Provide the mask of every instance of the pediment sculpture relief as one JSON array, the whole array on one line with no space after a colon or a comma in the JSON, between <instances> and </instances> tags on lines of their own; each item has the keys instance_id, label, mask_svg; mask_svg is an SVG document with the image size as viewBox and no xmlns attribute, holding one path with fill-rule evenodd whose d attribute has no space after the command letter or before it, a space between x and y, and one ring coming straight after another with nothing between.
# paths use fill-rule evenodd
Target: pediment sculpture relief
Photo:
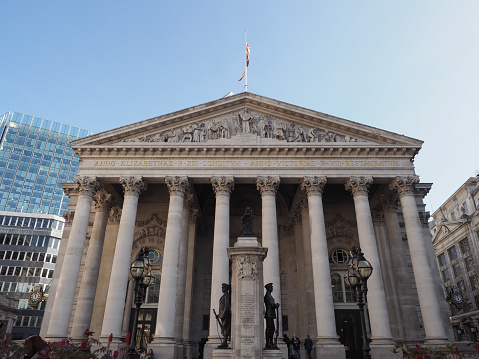
<instances>
[{"instance_id":1,"label":"pediment sculpture relief","mask_svg":"<svg viewBox=\"0 0 479 359\"><path fill-rule=\"evenodd\" d=\"M283 121L247 110L243 110L238 112L201 122L191 123L185 126L154 134L126 140L123 142L145 142L152 143L156 142L179 143L201 143L223 139L227 139L235 136L252 137L257 136L263 138L289 142L364 142L357 138L314 127L308 127L294 123Z\"/></svg>"}]
</instances>

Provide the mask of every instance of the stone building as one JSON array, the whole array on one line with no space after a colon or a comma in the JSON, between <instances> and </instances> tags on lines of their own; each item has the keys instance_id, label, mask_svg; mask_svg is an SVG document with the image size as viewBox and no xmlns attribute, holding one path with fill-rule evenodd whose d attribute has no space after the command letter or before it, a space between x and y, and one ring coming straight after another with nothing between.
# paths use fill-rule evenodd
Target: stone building
<instances>
[{"instance_id":1,"label":"stone building","mask_svg":"<svg viewBox=\"0 0 479 359\"><path fill-rule=\"evenodd\" d=\"M246 207L251 207L255 216L253 233L268 251L263 266L263 283L273 283L275 299L279 302L280 337L295 333L302 339L309 334L314 340L317 357L360 358L362 345L358 308L344 280L350 247L359 245L375 269L368 283L368 320L373 358L392 357L389 350L395 342L441 344L453 335L429 233L423 200L431 185L419 182L412 162L423 142L421 141L246 92L77 140L71 144L82 161L74 183L63 184L70 200L57 266L62 270L55 271L41 333L50 340L71 336L78 339L87 327L104 343L112 332L115 342L120 342L130 330L133 313L133 291L127 268L143 246L150 247L156 282L148 290L146 303L142 306L138 323L140 343L151 348L162 358L198 358L198 344L208 338L203 356L208 359L220 340L213 311L222 295L221 284L230 282L231 271L227 251L242 233L241 218Z\"/></svg>"},{"instance_id":2,"label":"stone building","mask_svg":"<svg viewBox=\"0 0 479 359\"><path fill-rule=\"evenodd\" d=\"M432 214L431 229L433 237L433 244L443 281L445 294L450 304L452 315L451 320L456 340L469 342L478 340L479 315L479 210L479 176L470 178Z\"/></svg>"}]
</instances>

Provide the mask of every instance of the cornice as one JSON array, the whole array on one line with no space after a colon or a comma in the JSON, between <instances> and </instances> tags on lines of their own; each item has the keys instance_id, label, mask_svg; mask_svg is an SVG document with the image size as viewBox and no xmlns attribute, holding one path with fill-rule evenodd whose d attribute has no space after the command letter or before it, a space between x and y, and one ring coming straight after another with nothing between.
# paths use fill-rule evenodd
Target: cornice
<instances>
[{"instance_id":1,"label":"cornice","mask_svg":"<svg viewBox=\"0 0 479 359\"><path fill-rule=\"evenodd\" d=\"M405 158L412 160L418 152L420 148L408 146L381 146L375 145L369 146L365 145L350 147L351 146L332 145L304 144L292 143L287 145L275 146L268 145L246 146L233 146L225 144L217 145L213 146L201 145L162 144L161 146L149 143L147 148L144 144L138 143L134 145L125 143L120 146L111 145L107 146L87 146L75 149L75 153L82 159L91 159L109 157L140 157L149 156L162 157L167 156L171 157L198 156L225 156L232 157L255 156L282 157L287 156L296 157L315 156L319 157L364 158L372 157Z\"/></svg>"}]
</instances>

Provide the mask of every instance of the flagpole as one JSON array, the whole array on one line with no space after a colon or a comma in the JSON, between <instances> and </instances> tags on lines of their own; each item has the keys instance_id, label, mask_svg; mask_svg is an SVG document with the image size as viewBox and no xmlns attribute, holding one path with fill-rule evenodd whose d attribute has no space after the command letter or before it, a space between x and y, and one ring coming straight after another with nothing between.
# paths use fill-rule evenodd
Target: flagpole
<instances>
[{"instance_id":1,"label":"flagpole","mask_svg":"<svg viewBox=\"0 0 479 359\"><path fill-rule=\"evenodd\" d=\"M245 29L245 92L247 92L247 55L248 57L247 50L247 32Z\"/></svg>"}]
</instances>

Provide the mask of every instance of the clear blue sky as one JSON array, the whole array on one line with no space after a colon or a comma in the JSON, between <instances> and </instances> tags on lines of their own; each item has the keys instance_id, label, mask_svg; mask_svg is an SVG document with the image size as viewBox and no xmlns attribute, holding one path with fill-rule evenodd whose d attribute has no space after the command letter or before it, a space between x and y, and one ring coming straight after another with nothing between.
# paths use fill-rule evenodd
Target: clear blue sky
<instances>
[{"instance_id":1,"label":"clear blue sky","mask_svg":"<svg viewBox=\"0 0 479 359\"><path fill-rule=\"evenodd\" d=\"M244 91L243 83L238 81L244 66L244 31L247 30L251 52L248 76L248 90L254 93L426 141L414 164L421 181L435 183L426 201L429 210L436 210L456 189L479 169L478 153L479 37L479 1L405 0L351 1L129 1L62 1L44 0L4 1L0 2L2 18L0 34L0 112L16 111L88 129L96 133L218 99L231 91L237 93Z\"/></svg>"}]
</instances>

